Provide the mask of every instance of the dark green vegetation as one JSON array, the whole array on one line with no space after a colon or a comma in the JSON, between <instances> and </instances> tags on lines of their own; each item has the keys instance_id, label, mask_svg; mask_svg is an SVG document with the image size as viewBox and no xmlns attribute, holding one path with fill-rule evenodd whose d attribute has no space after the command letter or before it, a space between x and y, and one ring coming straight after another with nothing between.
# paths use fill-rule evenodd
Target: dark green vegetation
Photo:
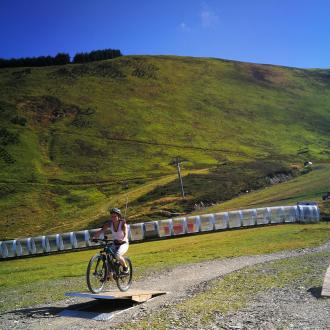
<instances>
[{"instance_id":1,"label":"dark green vegetation","mask_svg":"<svg viewBox=\"0 0 330 330\"><path fill-rule=\"evenodd\" d=\"M38 68L0 69L0 238L7 238L78 229L95 226L102 222L107 206L117 204L122 208L126 201L123 182L127 182L130 202L129 221L143 221L191 211L195 203L202 200L206 203L224 201L249 190L264 187L274 178L287 179L299 174L303 161L310 160L324 163L329 161L330 129L330 70L309 70L242 63L212 59L158 56L127 56L105 61L82 64ZM177 154L188 161L183 164L187 197L185 201L180 200L176 171L169 163Z\"/></svg>"},{"instance_id":2,"label":"dark green vegetation","mask_svg":"<svg viewBox=\"0 0 330 330\"><path fill-rule=\"evenodd\" d=\"M18 58L6 59L0 58L0 68L11 67L38 67L58 65L63 65L71 63L70 56L68 53L59 53L55 56L42 56L36 57ZM73 57L72 63L85 63L95 61L111 59L122 56L120 50L109 49L100 50L92 51L88 53L78 53Z\"/></svg>"},{"instance_id":3,"label":"dark green vegetation","mask_svg":"<svg viewBox=\"0 0 330 330\"><path fill-rule=\"evenodd\" d=\"M154 242L150 242L132 245L129 250L129 255L133 262L134 272L134 279L146 276L153 272L159 272L178 265L193 263L220 258L229 258L247 255L253 255L316 246L325 243L330 237L330 226L326 223L310 225L284 225L220 232L203 235L198 235ZM95 254L97 250L78 252L17 260L2 261L0 269L0 295L7 299L0 302L0 311L27 306L62 299L66 291L86 290L85 274L89 258Z\"/></svg>"}]
</instances>

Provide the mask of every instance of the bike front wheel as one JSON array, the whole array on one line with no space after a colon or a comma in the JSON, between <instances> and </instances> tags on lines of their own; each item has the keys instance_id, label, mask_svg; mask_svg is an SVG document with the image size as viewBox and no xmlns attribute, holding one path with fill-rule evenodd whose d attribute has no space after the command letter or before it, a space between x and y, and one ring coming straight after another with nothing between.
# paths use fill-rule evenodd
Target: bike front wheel
<instances>
[{"instance_id":1,"label":"bike front wheel","mask_svg":"<svg viewBox=\"0 0 330 330\"><path fill-rule=\"evenodd\" d=\"M101 292L105 284L107 277L108 270L107 269L107 264L105 260L104 256L100 255L101 254L97 254L91 258L88 265L86 274L86 278L88 289L93 293L97 293Z\"/></svg>"},{"instance_id":2,"label":"bike front wheel","mask_svg":"<svg viewBox=\"0 0 330 330\"><path fill-rule=\"evenodd\" d=\"M120 265L118 269L118 273L116 278L116 282L118 287L120 291L126 291L130 288L132 280L133 270L131 261L128 257L124 257L128 268L128 272L126 273L123 272L123 267Z\"/></svg>"}]
</instances>

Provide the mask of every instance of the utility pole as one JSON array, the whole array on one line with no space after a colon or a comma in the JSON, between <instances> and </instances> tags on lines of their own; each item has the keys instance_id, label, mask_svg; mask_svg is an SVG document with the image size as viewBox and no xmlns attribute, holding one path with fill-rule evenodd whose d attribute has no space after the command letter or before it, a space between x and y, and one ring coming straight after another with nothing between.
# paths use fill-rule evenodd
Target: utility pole
<instances>
[{"instance_id":1,"label":"utility pole","mask_svg":"<svg viewBox=\"0 0 330 330\"><path fill-rule=\"evenodd\" d=\"M123 189L127 190L126 191L126 203L124 217L126 220L126 216L128 204L128 195L127 191L128 187L128 182L123 182Z\"/></svg>"},{"instance_id":2,"label":"utility pole","mask_svg":"<svg viewBox=\"0 0 330 330\"><path fill-rule=\"evenodd\" d=\"M180 184L182 198L186 197L185 196L183 184L181 173L180 167L180 163L181 163L184 161L178 156L174 158L170 164L171 165L177 166L177 170Z\"/></svg>"}]
</instances>

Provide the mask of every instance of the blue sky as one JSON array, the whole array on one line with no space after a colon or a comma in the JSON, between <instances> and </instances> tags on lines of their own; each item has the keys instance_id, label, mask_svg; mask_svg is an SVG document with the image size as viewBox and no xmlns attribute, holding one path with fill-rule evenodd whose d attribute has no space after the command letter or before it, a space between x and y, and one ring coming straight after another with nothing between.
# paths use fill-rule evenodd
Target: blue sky
<instances>
[{"instance_id":1,"label":"blue sky","mask_svg":"<svg viewBox=\"0 0 330 330\"><path fill-rule=\"evenodd\" d=\"M108 48L120 49L124 54L170 54L175 55L222 58L259 63L267 63L300 67L330 68L330 0L209 0L205 1L191 0L123 0L119 1L105 0L0 0L0 57L4 58L49 55L54 55L59 52L67 52L73 55L77 52Z\"/></svg>"}]
</instances>

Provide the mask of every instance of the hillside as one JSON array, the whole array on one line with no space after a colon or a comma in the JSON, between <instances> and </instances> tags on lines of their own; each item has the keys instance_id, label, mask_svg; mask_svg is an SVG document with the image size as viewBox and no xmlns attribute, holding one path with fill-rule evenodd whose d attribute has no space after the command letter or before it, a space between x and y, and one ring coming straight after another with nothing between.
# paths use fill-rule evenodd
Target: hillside
<instances>
[{"instance_id":1,"label":"hillside","mask_svg":"<svg viewBox=\"0 0 330 330\"><path fill-rule=\"evenodd\" d=\"M275 177L289 178L295 176L305 160L328 162L330 151L330 70L310 70L244 63L214 59L160 56L127 56L111 60L91 63L40 68L16 68L0 70L0 238L83 228L100 223L107 207L117 202L118 193L122 193L126 182L128 186L131 221L143 221L191 211L195 202L202 200L207 203L227 200L246 190L257 189L266 185ZM187 161L183 165L187 199L182 202L180 198L175 168L168 163L178 155ZM120 198L120 206L125 205L125 198Z\"/></svg>"}]
</instances>

